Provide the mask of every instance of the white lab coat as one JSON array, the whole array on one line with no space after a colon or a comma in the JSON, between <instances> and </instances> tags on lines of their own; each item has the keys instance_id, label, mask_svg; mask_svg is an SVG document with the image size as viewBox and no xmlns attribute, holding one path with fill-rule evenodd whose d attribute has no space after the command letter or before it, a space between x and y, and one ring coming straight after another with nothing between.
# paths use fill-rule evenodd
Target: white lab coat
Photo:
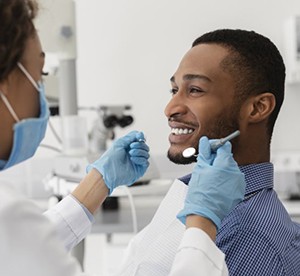
<instances>
[{"instance_id":1,"label":"white lab coat","mask_svg":"<svg viewBox=\"0 0 300 276\"><path fill-rule=\"evenodd\" d=\"M69 255L64 248L70 249L78 243L89 232L91 224L80 205L70 195L44 214L50 219L45 218L34 203L18 195L3 183L1 183L0 190L0 275L13 276L64 276L87 275L82 273L76 260ZM153 229L153 222L134 239L129 247L127 255L118 275L126 275L130 276L137 275L143 276L168 275L174 276L183 275L228 275L223 253L218 250L206 234L200 230L192 228L186 231L179 221L180 234L174 243L167 241L160 245L160 241L172 231L171 237L178 232L171 229L164 229L154 243L154 247L158 247L157 251L149 247L151 232L146 230ZM166 198L174 193L172 187ZM177 221L176 217L167 219ZM159 232L163 229L157 224ZM140 247L135 243L140 241ZM165 199L162 205L160 209L164 206ZM143 252L142 256L136 255ZM162 219L158 214L158 220ZM61 240L57 239L57 233ZM154 223L158 221L155 217ZM115 261L119 263L120 259Z\"/></svg>"},{"instance_id":2,"label":"white lab coat","mask_svg":"<svg viewBox=\"0 0 300 276\"><path fill-rule=\"evenodd\" d=\"M63 245L57 237L55 229L48 219L41 214L41 212L34 203L16 194L9 186L1 182L0 189L0 275L7 276L53 276L80 275L80 268L76 261L66 252Z\"/></svg>"}]
</instances>

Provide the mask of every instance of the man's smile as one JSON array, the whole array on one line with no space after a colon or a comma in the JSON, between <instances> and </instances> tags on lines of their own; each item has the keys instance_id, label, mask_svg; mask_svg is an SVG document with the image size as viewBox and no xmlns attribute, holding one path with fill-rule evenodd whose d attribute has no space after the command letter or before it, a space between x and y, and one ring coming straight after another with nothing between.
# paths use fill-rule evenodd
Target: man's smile
<instances>
[{"instance_id":1,"label":"man's smile","mask_svg":"<svg viewBox=\"0 0 300 276\"><path fill-rule=\"evenodd\" d=\"M171 128L171 133L169 136L169 140L171 144L186 143L190 144L192 142L189 142L194 135L195 134L195 130L201 126L195 125L197 124L179 122L175 121L169 121L169 125Z\"/></svg>"},{"instance_id":2,"label":"man's smile","mask_svg":"<svg viewBox=\"0 0 300 276\"><path fill-rule=\"evenodd\" d=\"M171 133L175 135L182 135L191 134L194 130L195 129L187 128L171 128Z\"/></svg>"}]
</instances>

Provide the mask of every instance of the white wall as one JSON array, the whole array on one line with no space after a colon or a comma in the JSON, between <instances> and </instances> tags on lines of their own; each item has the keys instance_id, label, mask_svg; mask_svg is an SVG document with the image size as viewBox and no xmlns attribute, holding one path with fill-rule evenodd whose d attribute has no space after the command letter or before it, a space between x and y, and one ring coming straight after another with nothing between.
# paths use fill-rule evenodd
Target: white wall
<instances>
[{"instance_id":1,"label":"white wall","mask_svg":"<svg viewBox=\"0 0 300 276\"><path fill-rule=\"evenodd\" d=\"M169 89L169 79L175 70L184 53L189 49L193 40L205 32L220 28L238 28L254 30L269 37L283 53L284 34L283 27L285 20L290 16L300 11L300 2L296 0L282 1L257 0L247 1L236 0L220 1L214 0L210 1L196 0L181 1L177 0L153 1L129 0L123 1L77 0L78 78L78 97L79 105L86 106L101 104L132 104L135 124L131 127L145 131L153 153L158 154L164 154L168 146L167 138L169 131L164 113L164 107L170 98ZM289 86L286 92L286 99L282 112L273 140L273 149L300 149L296 139L300 132L300 128L297 124L300 110L298 106L300 102L300 89L297 85L292 90Z\"/></svg>"},{"instance_id":2,"label":"white wall","mask_svg":"<svg viewBox=\"0 0 300 276\"><path fill-rule=\"evenodd\" d=\"M217 1L189 0L185 1L179 0L146 1L142 0L76 0L77 8L77 44L78 64L78 102L80 106L96 106L104 104L130 104L133 108L132 113L135 118L135 123L127 129L116 129L118 136L132 129L139 129L145 132L153 154L164 155L168 146L168 138L169 130L164 113L164 108L170 98L169 89L169 79L175 70L184 53L189 49L193 40L205 32L220 28L237 28L253 30L270 37L284 56L284 34L283 27L287 18L300 12L300 2L296 0L279 0L275 1L263 0L242 1L238 0ZM273 142L273 150L300 150L296 139L300 134L300 128L297 124L300 111L298 107L300 100L300 85L287 86L286 97L279 120L276 126ZM51 21L48 28L40 33L44 47L46 51L53 51L57 45L61 45L61 38L53 45L53 36L48 30L56 29L58 20L69 20L70 12L65 10L71 0L40 0L42 5L40 17L47 16ZM87 116L96 118L96 114L91 112L82 113ZM49 9L58 9L49 18ZM42 25L45 20L38 20L38 27Z\"/></svg>"}]
</instances>

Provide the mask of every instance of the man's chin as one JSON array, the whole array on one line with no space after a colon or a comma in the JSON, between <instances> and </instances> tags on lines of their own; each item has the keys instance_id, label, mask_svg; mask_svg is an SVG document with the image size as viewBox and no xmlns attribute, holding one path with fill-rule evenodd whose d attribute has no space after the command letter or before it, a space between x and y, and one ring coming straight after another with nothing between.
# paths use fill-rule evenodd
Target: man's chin
<instances>
[{"instance_id":1,"label":"man's chin","mask_svg":"<svg viewBox=\"0 0 300 276\"><path fill-rule=\"evenodd\" d=\"M169 151L171 150L169 150L167 155L170 161L176 164L186 165L189 164L196 162L196 157L192 156L193 157L187 158L183 157L181 153L176 153L174 154Z\"/></svg>"}]
</instances>

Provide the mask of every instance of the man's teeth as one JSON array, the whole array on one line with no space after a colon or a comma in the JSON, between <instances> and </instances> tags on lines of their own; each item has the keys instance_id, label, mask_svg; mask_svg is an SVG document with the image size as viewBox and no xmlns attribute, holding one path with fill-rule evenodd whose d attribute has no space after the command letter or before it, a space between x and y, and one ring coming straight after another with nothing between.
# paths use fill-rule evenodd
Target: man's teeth
<instances>
[{"instance_id":1,"label":"man's teeth","mask_svg":"<svg viewBox=\"0 0 300 276\"><path fill-rule=\"evenodd\" d=\"M185 129L181 128L172 128L171 131L172 134L176 135L189 134L193 132L193 129L191 129L183 128Z\"/></svg>"}]
</instances>

